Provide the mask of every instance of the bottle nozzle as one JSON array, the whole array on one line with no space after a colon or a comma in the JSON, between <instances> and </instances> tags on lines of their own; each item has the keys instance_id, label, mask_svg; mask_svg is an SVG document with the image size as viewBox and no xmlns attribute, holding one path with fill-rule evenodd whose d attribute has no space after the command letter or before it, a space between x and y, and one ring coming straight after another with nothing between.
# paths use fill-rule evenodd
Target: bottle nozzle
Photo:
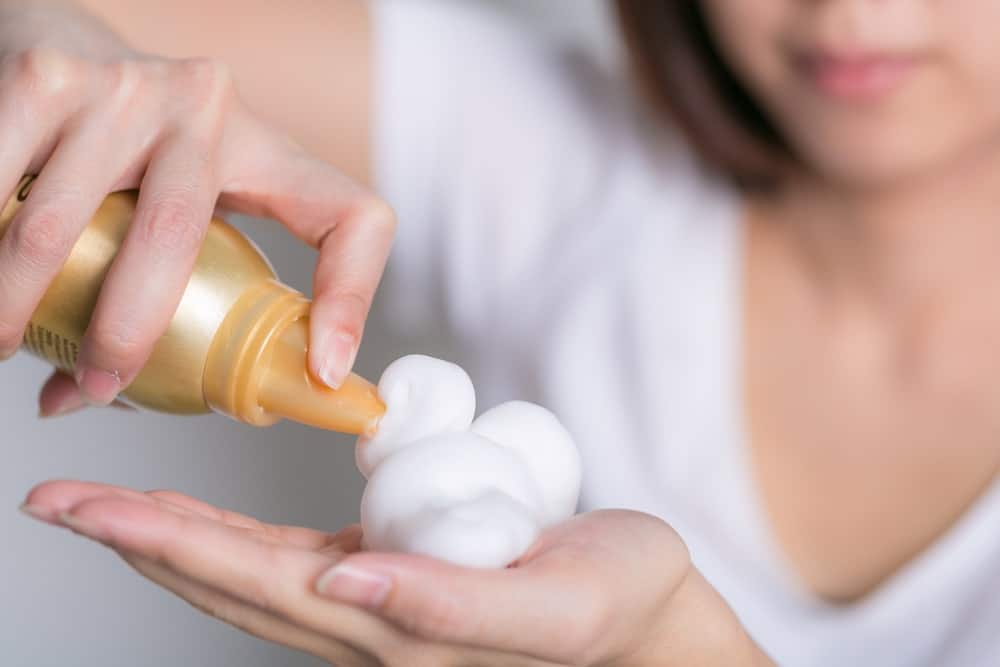
<instances>
[{"instance_id":1,"label":"bottle nozzle","mask_svg":"<svg viewBox=\"0 0 1000 667\"><path fill-rule=\"evenodd\" d=\"M219 329L209 354L204 379L205 401L215 410L254 425L269 425L286 418L309 425L346 433L372 435L385 409L374 385L360 376L351 373L339 389L334 390L311 376L307 369L309 301L299 293L274 281L264 281L249 291L235 304Z\"/></svg>"},{"instance_id":2,"label":"bottle nozzle","mask_svg":"<svg viewBox=\"0 0 1000 667\"><path fill-rule=\"evenodd\" d=\"M321 428L346 433L371 435L386 407L379 398L376 387L369 381L352 372L338 389L334 390L314 378L307 369L308 318L302 318L287 326L274 343L266 370L261 377L258 396L259 405L268 413Z\"/></svg>"}]
</instances>

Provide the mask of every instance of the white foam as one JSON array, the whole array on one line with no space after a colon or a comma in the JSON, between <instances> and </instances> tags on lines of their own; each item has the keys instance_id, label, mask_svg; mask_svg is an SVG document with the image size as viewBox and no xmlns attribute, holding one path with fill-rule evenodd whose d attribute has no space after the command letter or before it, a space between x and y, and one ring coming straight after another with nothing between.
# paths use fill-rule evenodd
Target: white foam
<instances>
[{"instance_id":1,"label":"white foam","mask_svg":"<svg viewBox=\"0 0 1000 667\"><path fill-rule=\"evenodd\" d=\"M517 401L501 404L473 420L476 396L469 376L455 364L421 355L410 355L393 362L385 371L377 387L387 409L373 438L359 438L356 453L358 467L368 480L360 509L366 549L420 553L463 565L478 567L502 567L516 560L530 547L542 529L574 514L581 480L580 458L572 439L553 414L538 405Z\"/></svg>"}]
</instances>

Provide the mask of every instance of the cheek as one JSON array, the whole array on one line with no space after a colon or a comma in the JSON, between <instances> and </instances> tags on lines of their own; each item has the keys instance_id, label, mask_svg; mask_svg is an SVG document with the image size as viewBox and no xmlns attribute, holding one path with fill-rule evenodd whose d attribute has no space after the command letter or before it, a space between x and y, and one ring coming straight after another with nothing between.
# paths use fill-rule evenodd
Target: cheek
<instances>
[{"instance_id":1,"label":"cheek","mask_svg":"<svg viewBox=\"0 0 1000 667\"><path fill-rule=\"evenodd\" d=\"M702 4L704 16L713 40L724 59L750 90L769 87L780 77L781 59L780 36L791 21L793 13L789 4L795 4L790 0L703 0Z\"/></svg>"}]
</instances>

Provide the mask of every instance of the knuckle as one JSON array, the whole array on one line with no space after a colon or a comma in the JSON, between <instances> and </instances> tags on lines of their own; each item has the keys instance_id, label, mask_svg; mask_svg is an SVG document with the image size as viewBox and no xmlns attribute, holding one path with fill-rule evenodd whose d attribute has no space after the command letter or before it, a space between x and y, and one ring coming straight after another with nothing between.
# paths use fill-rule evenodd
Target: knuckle
<instances>
[{"instance_id":1,"label":"knuckle","mask_svg":"<svg viewBox=\"0 0 1000 667\"><path fill-rule=\"evenodd\" d=\"M67 89L73 82L76 77L78 63L72 56L53 48L37 47L21 51L4 59L3 66L5 73L20 90L27 92L49 96L57 94Z\"/></svg>"},{"instance_id":2,"label":"knuckle","mask_svg":"<svg viewBox=\"0 0 1000 667\"><path fill-rule=\"evenodd\" d=\"M63 259L72 246L75 239L69 226L65 222L65 216L53 208L25 212L21 218L11 225L8 234L14 257L26 262L33 267L48 268Z\"/></svg>"},{"instance_id":3,"label":"knuckle","mask_svg":"<svg viewBox=\"0 0 1000 667\"><path fill-rule=\"evenodd\" d=\"M138 63L128 60L117 60L105 66L105 74L110 91L110 100L125 103L134 97L139 88L142 77L141 68Z\"/></svg>"},{"instance_id":4,"label":"knuckle","mask_svg":"<svg viewBox=\"0 0 1000 667\"><path fill-rule=\"evenodd\" d=\"M315 302L321 306L314 309L314 317L318 317L317 323L324 329L337 334L338 338L349 339L344 341L357 346L362 337L365 325L365 318L369 308L369 300L359 293L355 292L318 293ZM321 311L328 314L320 315Z\"/></svg>"},{"instance_id":5,"label":"knuckle","mask_svg":"<svg viewBox=\"0 0 1000 667\"><path fill-rule=\"evenodd\" d=\"M397 225L397 217L394 209L389 203L382 199L373 196L363 200L357 207L358 214L365 224L372 225L389 233L393 233Z\"/></svg>"},{"instance_id":6,"label":"knuckle","mask_svg":"<svg viewBox=\"0 0 1000 667\"><path fill-rule=\"evenodd\" d=\"M337 322L338 331L348 334L356 338L360 338L361 332L361 323L360 319L369 308L370 300L366 294L356 289L344 289L331 292L329 296L324 298L330 302L336 304L339 311L351 315L348 319Z\"/></svg>"},{"instance_id":7,"label":"knuckle","mask_svg":"<svg viewBox=\"0 0 1000 667\"><path fill-rule=\"evenodd\" d=\"M213 58L190 58L178 61L174 67L174 76L178 86L189 102L199 105L210 105L233 94L235 90L232 73L228 65L221 60Z\"/></svg>"},{"instance_id":8,"label":"knuckle","mask_svg":"<svg viewBox=\"0 0 1000 667\"><path fill-rule=\"evenodd\" d=\"M139 363L145 354L147 346L147 341L141 330L133 324L127 324L119 321L111 322L103 320L97 320L88 332L87 336L89 344L93 347L95 356L104 362L102 365L120 372L126 371Z\"/></svg>"},{"instance_id":9,"label":"knuckle","mask_svg":"<svg viewBox=\"0 0 1000 667\"><path fill-rule=\"evenodd\" d=\"M151 202L146 212L135 221L141 242L153 252L153 258L184 256L196 251L201 244L204 226L207 222L198 219L189 197L182 193L173 193L159 196Z\"/></svg>"}]
</instances>

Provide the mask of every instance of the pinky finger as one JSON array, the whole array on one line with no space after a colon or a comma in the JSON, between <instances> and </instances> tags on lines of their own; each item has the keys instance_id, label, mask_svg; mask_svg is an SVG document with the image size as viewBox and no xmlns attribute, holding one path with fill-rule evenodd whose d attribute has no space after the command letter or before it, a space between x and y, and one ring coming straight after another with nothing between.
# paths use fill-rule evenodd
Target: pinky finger
<instances>
[{"instance_id":1,"label":"pinky finger","mask_svg":"<svg viewBox=\"0 0 1000 667\"><path fill-rule=\"evenodd\" d=\"M85 403L73 378L62 371L55 371L46 381L41 390L39 398L39 417L51 417L68 414L85 407Z\"/></svg>"},{"instance_id":2,"label":"pinky finger","mask_svg":"<svg viewBox=\"0 0 1000 667\"><path fill-rule=\"evenodd\" d=\"M87 406L74 379L63 371L57 370L44 383L39 396L39 416L45 418L70 414ZM110 404L111 407L132 411L136 410L119 399Z\"/></svg>"}]
</instances>

